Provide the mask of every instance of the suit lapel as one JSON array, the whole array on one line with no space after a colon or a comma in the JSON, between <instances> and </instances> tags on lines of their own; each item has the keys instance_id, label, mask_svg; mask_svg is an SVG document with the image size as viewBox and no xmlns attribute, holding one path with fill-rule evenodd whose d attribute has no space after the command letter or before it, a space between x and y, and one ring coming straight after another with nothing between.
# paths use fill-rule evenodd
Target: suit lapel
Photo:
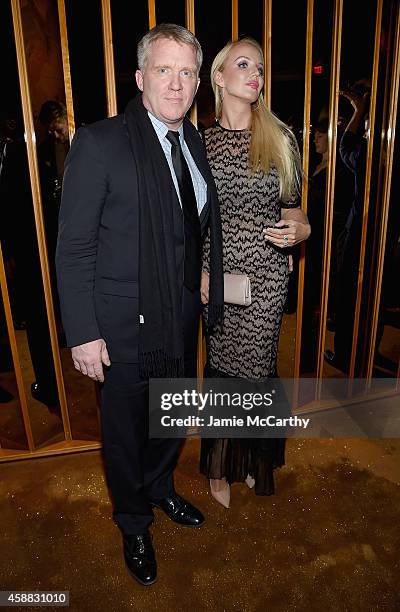
<instances>
[{"instance_id":1,"label":"suit lapel","mask_svg":"<svg viewBox=\"0 0 400 612\"><path fill-rule=\"evenodd\" d=\"M184 135L185 141L196 165L207 185L207 200L201 212L200 217L201 230L203 232L208 221L211 203L211 198L216 198L215 184L206 156L205 148L200 136L191 122L187 119L184 120Z\"/></svg>"},{"instance_id":2,"label":"suit lapel","mask_svg":"<svg viewBox=\"0 0 400 612\"><path fill-rule=\"evenodd\" d=\"M185 119L184 126L184 133L185 141L195 162L197 167L202 175L208 186L213 184L213 179L207 160L204 145L197 131L188 119Z\"/></svg>"}]
</instances>

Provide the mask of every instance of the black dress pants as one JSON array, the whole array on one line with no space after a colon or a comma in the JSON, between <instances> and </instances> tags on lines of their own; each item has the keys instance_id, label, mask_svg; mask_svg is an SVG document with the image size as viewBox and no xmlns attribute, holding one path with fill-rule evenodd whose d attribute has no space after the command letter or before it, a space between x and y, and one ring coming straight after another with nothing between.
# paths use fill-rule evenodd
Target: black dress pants
<instances>
[{"instance_id":1,"label":"black dress pants","mask_svg":"<svg viewBox=\"0 0 400 612\"><path fill-rule=\"evenodd\" d=\"M173 473L182 443L181 439L150 439L148 433L148 395L149 389L148 380L139 379L139 365L132 363L113 363L105 372L105 379L101 389L102 405L101 410L103 450L107 480L114 506L113 516L116 523L124 534L136 535L144 533L154 518L150 502L160 500L174 493ZM201 307L200 294L197 290L194 294L184 287L182 301L182 319L185 349L185 377L196 377L198 325Z\"/></svg>"}]
</instances>

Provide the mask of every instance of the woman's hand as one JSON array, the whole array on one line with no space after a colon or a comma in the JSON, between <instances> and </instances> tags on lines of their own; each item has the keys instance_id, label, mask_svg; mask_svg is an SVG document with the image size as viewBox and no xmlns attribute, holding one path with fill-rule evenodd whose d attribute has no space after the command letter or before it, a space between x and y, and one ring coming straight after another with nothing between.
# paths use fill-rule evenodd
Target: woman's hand
<instances>
[{"instance_id":1,"label":"woman's hand","mask_svg":"<svg viewBox=\"0 0 400 612\"><path fill-rule=\"evenodd\" d=\"M263 230L266 239L276 246L283 248L291 247L307 239L311 233L311 229L309 223L304 223L291 219L282 219L274 225L274 226Z\"/></svg>"},{"instance_id":2,"label":"woman's hand","mask_svg":"<svg viewBox=\"0 0 400 612\"><path fill-rule=\"evenodd\" d=\"M201 285L200 290L201 296L201 300L203 304L207 304L209 300L209 274L206 272L202 272L201 279Z\"/></svg>"}]
</instances>

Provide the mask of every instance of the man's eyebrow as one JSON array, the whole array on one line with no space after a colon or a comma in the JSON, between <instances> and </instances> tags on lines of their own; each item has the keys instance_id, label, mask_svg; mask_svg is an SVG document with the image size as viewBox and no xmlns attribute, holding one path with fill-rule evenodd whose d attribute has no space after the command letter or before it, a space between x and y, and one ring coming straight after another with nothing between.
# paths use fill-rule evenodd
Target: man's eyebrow
<instances>
[{"instance_id":1,"label":"man's eyebrow","mask_svg":"<svg viewBox=\"0 0 400 612\"><path fill-rule=\"evenodd\" d=\"M180 71L185 70L189 70L193 72L197 72L197 67L194 65L190 66L183 66L179 68ZM161 68L173 68L173 66L166 64L159 64L153 66L153 70L155 70Z\"/></svg>"},{"instance_id":2,"label":"man's eyebrow","mask_svg":"<svg viewBox=\"0 0 400 612\"><path fill-rule=\"evenodd\" d=\"M179 69L181 70L188 70L195 71L197 70L196 66L192 65L194 66L184 66ZM158 64L153 67L154 69L161 68L172 68L172 66L171 65L163 64Z\"/></svg>"}]
</instances>

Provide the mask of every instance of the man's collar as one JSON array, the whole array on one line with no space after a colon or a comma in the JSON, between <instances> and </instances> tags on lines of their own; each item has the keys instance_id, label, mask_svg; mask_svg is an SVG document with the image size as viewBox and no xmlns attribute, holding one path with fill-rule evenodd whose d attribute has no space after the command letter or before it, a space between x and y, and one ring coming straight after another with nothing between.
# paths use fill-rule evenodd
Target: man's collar
<instances>
[{"instance_id":1,"label":"man's collar","mask_svg":"<svg viewBox=\"0 0 400 612\"><path fill-rule=\"evenodd\" d=\"M147 111L148 115L154 127L156 127L159 133L161 133L164 138L167 134L170 129L166 124L161 121L156 117L148 110ZM182 141L184 137L184 133L183 122L182 123L178 130L173 130L178 132Z\"/></svg>"}]
</instances>

